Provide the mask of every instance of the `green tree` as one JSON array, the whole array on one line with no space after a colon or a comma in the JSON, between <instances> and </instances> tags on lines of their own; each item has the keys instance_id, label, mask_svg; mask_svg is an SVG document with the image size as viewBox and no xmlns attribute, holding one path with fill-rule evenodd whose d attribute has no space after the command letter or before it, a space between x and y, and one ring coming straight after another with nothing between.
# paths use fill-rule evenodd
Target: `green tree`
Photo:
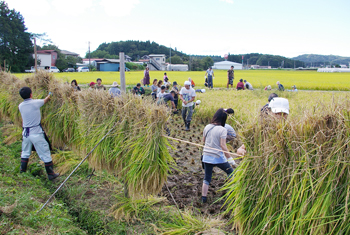
<instances>
[{"instance_id":1,"label":"green tree","mask_svg":"<svg viewBox=\"0 0 350 235\"><path fill-rule=\"evenodd\" d=\"M183 61L181 57L177 55L175 55L171 57L171 63L174 64L183 64ZM170 62L170 60L168 57L167 62Z\"/></svg>"},{"instance_id":2,"label":"green tree","mask_svg":"<svg viewBox=\"0 0 350 235\"><path fill-rule=\"evenodd\" d=\"M17 13L14 9L10 10L6 2L1 0L0 5L0 59L1 63L5 60L7 64L12 72L20 72L25 70L25 67L29 66L33 60L30 55L33 53L33 44L31 40L31 34L27 32L26 33L27 29L25 25L23 16L18 12Z\"/></svg>"}]
</instances>

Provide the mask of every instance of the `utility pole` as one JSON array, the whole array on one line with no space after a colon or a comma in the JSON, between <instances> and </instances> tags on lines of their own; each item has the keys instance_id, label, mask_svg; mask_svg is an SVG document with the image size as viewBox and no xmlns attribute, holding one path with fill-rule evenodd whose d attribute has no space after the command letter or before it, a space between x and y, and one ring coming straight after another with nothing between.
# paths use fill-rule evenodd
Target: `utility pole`
<instances>
[{"instance_id":1,"label":"utility pole","mask_svg":"<svg viewBox=\"0 0 350 235\"><path fill-rule=\"evenodd\" d=\"M37 73L37 51L36 42L36 38L34 38L34 47L35 61L35 73Z\"/></svg>"},{"instance_id":2,"label":"utility pole","mask_svg":"<svg viewBox=\"0 0 350 235\"><path fill-rule=\"evenodd\" d=\"M89 69L91 69L91 65L90 52L90 41L88 42L89 52Z\"/></svg>"},{"instance_id":3,"label":"utility pole","mask_svg":"<svg viewBox=\"0 0 350 235\"><path fill-rule=\"evenodd\" d=\"M170 46L170 65L169 69L171 72L171 43Z\"/></svg>"},{"instance_id":4,"label":"utility pole","mask_svg":"<svg viewBox=\"0 0 350 235\"><path fill-rule=\"evenodd\" d=\"M122 92L126 93L126 89L125 72L125 61L124 61L125 59L124 52L120 52L119 54L120 66L120 78L121 88Z\"/></svg>"}]
</instances>

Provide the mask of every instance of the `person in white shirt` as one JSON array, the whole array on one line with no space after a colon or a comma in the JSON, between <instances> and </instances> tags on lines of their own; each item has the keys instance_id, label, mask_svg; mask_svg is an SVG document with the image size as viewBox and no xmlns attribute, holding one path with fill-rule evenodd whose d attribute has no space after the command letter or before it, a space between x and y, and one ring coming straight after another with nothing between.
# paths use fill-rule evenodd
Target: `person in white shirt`
<instances>
[{"instance_id":1,"label":"person in white shirt","mask_svg":"<svg viewBox=\"0 0 350 235\"><path fill-rule=\"evenodd\" d=\"M22 87L19 92L20 96L25 100L18 106L22 117L23 129L22 136L23 134L22 148L21 159L20 172L26 172L33 145L39 157L45 164L45 168L48 175L49 180L53 180L59 176L59 174L56 174L53 170L53 164L51 156L50 147L48 142L45 137L45 134L42 128L41 123L41 113L40 108L49 101L51 96L50 94L44 99L32 99L32 90L28 87Z\"/></svg>"},{"instance_id":2,"label":"person in white shirt","mask_svg":"<svg viewBox=\"0 0 350 235\"><path fill-rule=\"evenodd\" d=\"M211 67L210 66L206 72L205 77L206 80L207 78L208 88L213 88L213 86L214 72Z\"/></svg>"},{"instance_id":3,"label":"person in white shirt","mask_svg":"<svg viewBox=\"0 0 350 235\"><path fill-rule=\"evenodd\" d=\"M248 82L246 81L248 80L244 80L245 86L247 90L253 90L253 86Z\"/></svg>"},{"instance_id":4,"label":"person in white shirt","mask_svg":"<svg viewBox=\"0 0 350 235\"><path fill-rule=\"evenodd\" d=\"M191 86L191 82L187 81L184 84L185 87L181 88L180 93L180 98L182 101L182 115L185 125L186 131L189 131L190 129L190 124L192 117L193 113L194 101L196 95L195 91Z\"/></svg>"}]
</instances>

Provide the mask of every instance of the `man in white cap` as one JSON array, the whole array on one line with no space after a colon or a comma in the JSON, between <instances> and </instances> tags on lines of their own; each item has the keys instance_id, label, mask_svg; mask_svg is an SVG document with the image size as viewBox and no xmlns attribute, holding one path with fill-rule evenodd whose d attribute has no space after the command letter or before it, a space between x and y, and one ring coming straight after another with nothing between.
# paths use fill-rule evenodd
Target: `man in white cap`
<instances>
[{"instance_id":1,"label":"man in white cap","mask_svg":"<svg viewBox=\"0 0 350 235\"><path fill-rule=\"evenodd\" d=\"M284 98L282 98L276 97L271 100L268 106L273 114L278 117L282 117L285 119L288 117L289 113L289 103L288 99Z\"/></svg>"},{"instance_id":2,"label":"man in white cap","mask_svg":"<svg viewBox=\"0 0 350 235\"><path fill-rule=\"evenodd\" d=\"M121 90L117 87L119 86L117 82L115 81L114 81L110 89L109 90L109 94L113 97L119 97L121 94Z\"/></svg>"},{"instance_id":3,"label":"man in white cap","mask_svg":"<svg viewBox=\"0 0 350 235\"><path fill-rule=\"evenodd\" d=\"M191 82L187 81L185 81L184 86L180 91L180 98L182 101L182 116L185 124L186 130L187 131L191 130L190 129L190 123L192 118L194 105L194 100L196 95L195 91L191 86Z\"/></svg>"}]
</instances>

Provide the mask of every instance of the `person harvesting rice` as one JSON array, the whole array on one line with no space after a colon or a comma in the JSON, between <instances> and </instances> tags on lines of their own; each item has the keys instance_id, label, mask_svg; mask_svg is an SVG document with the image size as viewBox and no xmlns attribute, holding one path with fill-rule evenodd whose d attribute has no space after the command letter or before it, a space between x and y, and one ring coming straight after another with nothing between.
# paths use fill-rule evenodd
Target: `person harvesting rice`
<instances>
[{"instance_id":1,"label":"person harvesting rice","mask_svg":"<svg viewBox=\"0 0 350 235\"><path fill-rule=\"evenodd\" d=\"M227 130L225 126L228 114L233 114L234 110L230 108L226 109L221 108L215 113L211 123L207 125L204 129L203 134L203 141L205 146L203 150L203 156L202 161L204 166L205 174L202 187L202 202L205 203L207 202L207 195L212 176L213 167L217 167L224 171L230 177L233 172L233 167L232 169L231 165L237 166L235 162L229 153L223 153L221 150L228 152L227 145L226 147ZM242 155L246 154L245 146L243 145L237 150L237 154Z\"/></svg>"},{"instance_id":2,"label":"person harvesting rice","mask_svg":"<svg viewBox=\"0 0 350 235\"><path fill-rule=\"evenodd\" d=\"M49 144L45 138L44 132L41 125L41 117L40 108L50 100L50 94L44 99L32 99L32 90L28 87L22 87L19 92L20 96L25 100L19 105L19 110L21 114L23 123L23 129L22 136L23 134L22 148L21 159L20 172L26 172L33 145L39 157L45 164L45 168L48 175L49 180L53 180L60 175L53 172L53 166Z\"/></svg>"},{"instance_id":3,"label":"person harvesting rice","mask_svg":"<svg viewBox=\"0 0 350 235\"><path fill-rule=\"evenodd\" d=\"M180 98L182 101L182 115L185 125L186 131L189 131L190 129L190 125L192 118L194 106L194 100L196 95L195 91L191 86L191 82L189 81L185 81L184 86L186 87L181 88L180 93Z\"/></svg>"}]
</instances>

